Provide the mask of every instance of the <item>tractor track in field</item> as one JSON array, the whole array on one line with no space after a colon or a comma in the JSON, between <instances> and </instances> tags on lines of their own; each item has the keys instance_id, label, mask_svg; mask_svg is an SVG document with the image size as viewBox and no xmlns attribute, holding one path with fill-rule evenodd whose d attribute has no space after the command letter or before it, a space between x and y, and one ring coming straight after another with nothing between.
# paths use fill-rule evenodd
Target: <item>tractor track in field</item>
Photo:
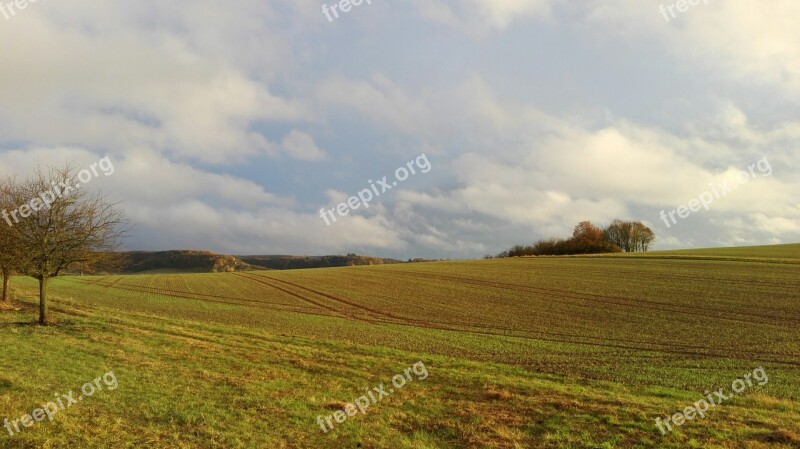
<instances>
[{"instance_id":1,"label":"tractor track in field","mask_svg":"<svg viewBox=\"0 0 800 449\"><path fill-rule=\"evenodd\" d=\"M400 316L384 312L380 312L375 309L360 305L348 300L286 281L268 277L271 280L279 282L304 290L367 312L379 315L381 318L371 321L377 323L404 325L433 329L454 331L472 332L464 327L492 329L498 329L494 326L454 323L415 319L413 318ZM253 281L260 281L268 276L256 276ZM516 329L512 329L501 329L513 332L526 332ZM497 333L493 333L489 335L502 336L510 336Z\"/></svg>"},{"instance_id":2,"label":"tractor track in field","mask_svg":"<svg viewBox=\"0 0 800 449\"><path fill-rule=\"evenodd\" d=\"M641 342L540 331L531 331L470 323L453 323L407 318L381 312L375 310L332 295L292 283L265 276L250 276L234 273L232 274L269 286L301 300L337 314L333 315L303 311L287 310L291 312L337 318L349 318L374 324L388 324L418 328L516 339L562 344L571 344L610 349L686 356L696 359L716 358L729 359L733 352L756 355L752 360L767 363L796 366L800 366L800 362L794 362L760 357L765 356L787 357L785 354L763 353L756 353L737 350L727 350L723 353L686 345L664 345L675 349L653 347L653 342ZM364 311L382 315L381 318L371 319L350 315L292 291L266 281L264 278L298 288ZM139 293L158 293L187 299L220 303L225 304L247 306L247 304L236 303L165 293L154 287L131 286L117 283L115 289L133 291ZM76 282L105 287L109 285L100 281L72 280ZM264 305L263 301L249 300L242 298L235 299ZM442 278L464 280L457 277L442 275ZM646 346L634 346L626 343L642 343ZM511 284L494 283L510 287L518 287ZM502 330L509 333L490 332L490 330ZM422 274L413 272L403 272L410 274Z\"/></svg>"},{"instance_id":3,"label":"tractor track in field","mask_svg":"<svg viewBox=\"0 0 800 449\"><path fill-rule=\"evenodd\" d=\"M687 351L664 350L647 348L642 348L623 345L602 344L594 343L565 341L554 339L519 336L512 336L476 331L466 331L462 329L455 329L433 328L437 330L443 330L472 333L472 334L507 337L546 342L576 344L606 348L631 350L639 352L645 351L660 354L685 355L700 359L705 359L711 357L726 359L730 359L729 354L707 353L698 353ZM210 336L200 336L195 334L181 333L174 331L167 331L163 329L151 326L146 326L141 323L129 323L117 322L118 326L137 330L162 334L166 333L174 336L217 344L222 344ZM753 361L794 366L800 367L800 362L791 362L754 358ZM88 317L92 315L57 307L52 310L69 315ZM419 327L413 324L392 323L412 327ZM156 318L162 321L170 321L159 317L147 317L151 319ZM636 355L641 358L641 353ZM693 364L690 368L696 368ZM258 336L261 340L265 338Z\"/></svg>"},{"instance_id":4,"label":"tractor track in field","mask_svg":"<svg viewBox=\"0 0 800 449\"><path fill-rule=\"evenodd\" d=\"M112 281L110 285L107 285L103 284L107 289L110 288L115 288L115 287L122 279L122 277L120 276L118 277ZM97 282L99 283L103 279L99 279Z\"/></svg>"},{"instance_id":5,"label":"tractor track in field","mask_svg":"<svg viewBox=\"0 0 800 449\"><path fill-rule=\"evenodd\" d=\"M345 317L372 323L381 324L406 324L409 319L384 312L358 304L349 300L341 298L297 284L268 276L247 275L240 273L234 273L235 275L246 278L252 281L264 284L272 287L305 301L309 301ZM353 308L359 311L367 313L369 318L362 317L319 303L297 293L266 281L266 279L283 284L324 297L328 299Z\"/></svg>"},{"instance_id":6,"label":"tractor track in field","mask_svg":"<svg viewBox=\"0 0 800 449\"><path fill-rule=\"evenodd\" d=\"M735 311L729 312L699 307L693 307L694 310L711 312L716 315L705 314L671 307L656 307L660 306L671 306L670 304L623 297L568 291L542 287L535 287L455 276L408 271L397 270L392 273L402 275L460 282L460 283L528 293L551 294L560 297L585 301L626 307L634 305L637 307L665 312L670 312L706 318L714 318L743 323L752 324L754 319L758 320L759 324L766 324L775 325L781 322L800 323L800 319L796 319L788 317L778 317L767 315L751 314ZM719 313L730 315L739 315L739 317L731 316L718 316Z\"/></svg>"},{"instance_id":7,"label":"tractor track in field","mask_svg":"<svg viewBox=\"0 0 800 449\"><path fill-rule=\"evenodd\" d=\"M226 296L194 292L186 290L180 290L157 287L152 287L133 284L121 284L117 287L118 281L112 284L103 283L102 281L97 281L90 283L93 285L97 285L116 288L126 287L130 288L151 290L155 293L161 293L168 295L171 293L186 294L198 296L204 296L216 299L226 299L250 302L261 304L292 306L291 304L271 302L272 301L262 301L239 297Z\"/></svg>"},{"instance_id":8,"label":"tractor track in field","mask_svg":"<svg viewBox=\"0 0 800 449\"><path fill-rule=\"evenodd\" d=\"M355 316L350 316L335 308L319 302L295 292L293 292L278 285L275 285L266 281L263 276L253 276L253 277L240 273L233 273L233 275L276 289L304 302L329 311L334 313L338 316L356 318ZM270 278L269 279L274 280L274 278Z\"/></svg>"},{"instance_id":9,"label":"tractor track in field","mask_svg":"<svg viewBox=\"0 0 800 449\"><path fill-rule=\"evenodd\" d=\"M677 350L669 350L639 347L621 344L607 344L590 342L570 341L566 341L558 339L527 336L511 335L504 335L495 333L440 326L435 327L423 326L427 329L452 331L457 332L464 332L479 335L484 335L496 337L517 338L524 340L540 341L561 344L573 344L610 349L616 349L629 350L639 352L651 352L660 354L683 355L698 359L705 359L711 357L725 359L731 359L729 353L700 352ZM794 366L800 367L800 362L796 362L758 358L752 358L753 361ZM69 315L84 316L88 315L73 311L61 308L55 308L53 309ZM195 339L213 341L207 338L200 338L195 335L175 335ZM419 325L411 323L389 323L393 324L411 327L420 327ZM163 329L151 328L149 330L160 333L164 333ZM134 325L129 323L126 327L131 327L140 328L140 325Z\"/></svg>"},{"instance_id":10,"label":"tractor track in field","mask_svg":"<svg viewBox=\"0 0 800 449\"><path fill-rule=\"evenodd\" d=\"M303 290L307 291L354 308L385 318L404 320L406 318L395 316L389 313L384 312L356 303L346 299L336 297L327 293L316 290L297 284L271 277L269 279Z\"/></svg>"},{"instance_id":11,"label":"tractor track in field","mask_svg":"<svg viewBox=\"0 0 800 449\"><path fill-rule=\"evenodd\" d=\"M80 282L82 282L86 284L95 285L99 285L107 287L111 287L103 282L107 277L98 278L98 279L88 280L80 279ZM121 280L121 277L117 277L117 279L111 282L114 286L115 285Z\"/></svg>"},{"instance_id":12,"label":"tractor track in field","mask_svg":"<svg viewBox=\"0 0 800 449\"><path fill-rule=\"evenodd\" d=\"M230 305L234 305L248 307L252 307L255 305L277 305L285 308L267 307L263 307L268 309L280 311L289 311L299 313L312 313L309 309L299 307L286 304L252 300L244 298L220 297L216 297L212 295L202 294L205 296L212 296L213 299L209 298L199 298L195 296L189 296L179 293L187 293L190 295L198 295L190 292L173 293L166 291L162 291L155 287L133 286L126 284L114 286L113 289L130 291L138 293L159 294L167 296L198 301L209 302ZM97 281L92 282L70 279L74 282L85 284L110 288L110 285ZM238 301L244 301L247 303L226 301L221 299L234 299Z\"/></svg>"},{"instance_id":13,"label":"tractor track in field","mask_svg":"<svg viewBox=\"0 0 800 449\"><path fill-rule=\"evenodd\" d=\"M238 273L233 274L279 290L306 303L317 306L313 309L283 303L279 303L243 298L191 292L171 289L127 284L118 284L118 279L113 288L140 293L157 294L179 298L224 304L244 306L252 306L276 305L284 308L268 307L263 307L273 310L294 312L319 316L352 318L358 320L375 323L384 323L389 321L370 319L346 314L341 311L281 287L263 281L259 278L251 278ZM88 280L68 279L75 282L96 286L110 288L111 284L98 280ZM314 313L319 307L335 314ZM222 299L229 299L240 302L223 301ZM211 298L199 298L195 296L205 296ZM252 304L245 304L240 301L246 302Z\"/></svg>"}]
</instances>

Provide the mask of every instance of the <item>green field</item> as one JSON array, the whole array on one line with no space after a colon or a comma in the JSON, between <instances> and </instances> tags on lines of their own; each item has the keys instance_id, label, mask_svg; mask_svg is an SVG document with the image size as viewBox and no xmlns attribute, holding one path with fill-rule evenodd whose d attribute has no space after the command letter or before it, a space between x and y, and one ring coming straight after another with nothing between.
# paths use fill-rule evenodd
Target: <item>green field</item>
<instances>
[{"instance_id":1,"label":"green field","mask_svg":"<svg viewBox=\"0 0 800 449\"><path fill-rule=\"evenodd\" d=\"M653 251L653 252L629 254L620 254L616 256L631 257L684 258L710 258L718 260L749 261L782 262L795 263L800 259L800 246L796 244L785 244L783 245L777 245L742 247L705 248L701 249L685 250Z\"/></svg>"},{"instance_id":2,"label":"green field","mask_svg":"<svg viewBox=\"0 0 800 449\"><path fill-rule=\"evenodd\" d=\"M59 325L43 328L30 325L36 314L35 284L29 279L14 278L21 311L0 312L0 419L17 418L108 371L113 371L120 387L93 396L13 436L0 432L0 448L350 448L719 447L800 447L800 244L775 247L652 253L644 257L554 257L426 263L288 271L57 278L52 283L52 305ZM653 421L675 413L761 366L770 379L665 435L660 434ZM339 410L369 389L386 383L420 360L430 374L424 380L416 379L324 434L315 419Z\"/></svg>"}]
</instances>

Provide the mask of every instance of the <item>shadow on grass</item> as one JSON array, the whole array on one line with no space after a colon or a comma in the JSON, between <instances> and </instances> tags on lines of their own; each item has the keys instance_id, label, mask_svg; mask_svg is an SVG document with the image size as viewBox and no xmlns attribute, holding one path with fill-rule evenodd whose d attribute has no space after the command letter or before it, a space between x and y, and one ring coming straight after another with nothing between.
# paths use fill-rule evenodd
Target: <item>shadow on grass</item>
<instances>
[{"instance_id":1,"label":"shadow on grass","mask_svg":"<svg viewBox=\"0 0 800 449\"><path fill-rule=\"evenodd\" d=\"M13 303L0 303L0 317L6 316L18 319L26 318L26 315L32 312L38 312L38 306L19 302L15 302ZM32 316L29 321L0 322L0 328L25 327L33 327L38 326L38 321Z\"/></svg>"},{"instance_id":2,"label":"shadow on grass","mask_svg":"<svg viewBox=\"0 0 800 449\"><path fill-rule=\"evenodd\" d=\"M27 322L18 322L0 323L0 328L25 327L32 327L39 326L38 322L33 321L29 321Z\"/></svg>"},{"instance_id":3,"label":"shadow on grass","mask_svg":"<svg viewBox=\"0 0 800 449\"><path fill-rule=\"evenodd\" d=\"M75 324L73 321L68 319L49 322L45 324L40 324L37 319L33 318L29 321L20 321L0 323L0 329L5 328L29 328L40 327L66 327Z\"/></svg>"}]
</instances>

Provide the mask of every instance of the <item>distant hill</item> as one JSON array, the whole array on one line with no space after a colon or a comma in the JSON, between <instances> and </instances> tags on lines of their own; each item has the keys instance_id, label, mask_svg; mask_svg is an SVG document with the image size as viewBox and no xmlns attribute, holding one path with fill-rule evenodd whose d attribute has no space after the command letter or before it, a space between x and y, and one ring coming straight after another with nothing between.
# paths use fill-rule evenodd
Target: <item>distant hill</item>
<instances>
[{"instance_id":1,"label":"distant hill","mask_svg":"<svg viewBox=\"0 0 800 449\"><path fill-rule=\"evenodd\" d=\"M91 268L82 267L70 269L68 274L94 274L113 273L146 274L231 272L265 270L282 270L391 264L403 262L398 260L356 255L302 256L272 255L242 256L225 255L203 250L172 250L168 251L136 251L119 253L119 257L113 258L113 262L99 264Z\"/></svg>"},{"instance_id":2,"label":"distant hill","mask_svg":"<svg viewBox=\"0 0 800 449\"><path fill-rule=\"evenodd\" d=\"M270 255L238 256L241 260L248 264L265 268L277 270L302 269L352 266L394 264L404 262L397 260L349 254L345 256L338 255L318 256L302 256Z\"/></svg>"},{"instance_id":3,"label":"distant hill","mask_svg":"<svg viewBox=\"0 0 800 449\"><path fill-rule=\"evenodd\" d=\"M235 256L223 255L208 251L192 250L174 250L172 251L148 252L143 251L129 252L124 253L125 260L122 265L122 271L129 273L146 273L199 272L203 273L216 272L227 272L259 270L263 268L252 266Z\"/></svg>"}]
</instances>

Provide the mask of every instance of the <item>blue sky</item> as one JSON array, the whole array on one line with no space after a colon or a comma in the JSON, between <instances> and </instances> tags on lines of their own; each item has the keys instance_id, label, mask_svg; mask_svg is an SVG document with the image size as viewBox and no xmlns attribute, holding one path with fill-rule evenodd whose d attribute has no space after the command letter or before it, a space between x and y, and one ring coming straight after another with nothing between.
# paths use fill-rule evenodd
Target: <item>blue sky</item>
<instances>
[{"instance_id":1,"label":"blue sky","mask_svg":"<svg viewBox=\"0 0 800 449\"><path fill-rule=\"evenodd\" d=\"M39 0L5 18L0 11L0 174L25 174L38 165L89 164L108 154L116 172L87 185L121 201L135 227L125 244L126 249L204 249L237 254L319 254L357 252L389 257L475 257L496 253L513 244L569 234L576 223L587 219L603 226L616 217L645 221L658 234L655 249L800 242L800 155L800 4L792 0L700 2L666 21L659 9L674 3L643 0L415 0L366 2L329 23L318 0L194 2ZM318 210L331 208L424 153L434 168L417 174L371 203L327 227ZM771 169L668 228L659 213L674 210L765 157Z\"/></svg>"}]
</instances>

